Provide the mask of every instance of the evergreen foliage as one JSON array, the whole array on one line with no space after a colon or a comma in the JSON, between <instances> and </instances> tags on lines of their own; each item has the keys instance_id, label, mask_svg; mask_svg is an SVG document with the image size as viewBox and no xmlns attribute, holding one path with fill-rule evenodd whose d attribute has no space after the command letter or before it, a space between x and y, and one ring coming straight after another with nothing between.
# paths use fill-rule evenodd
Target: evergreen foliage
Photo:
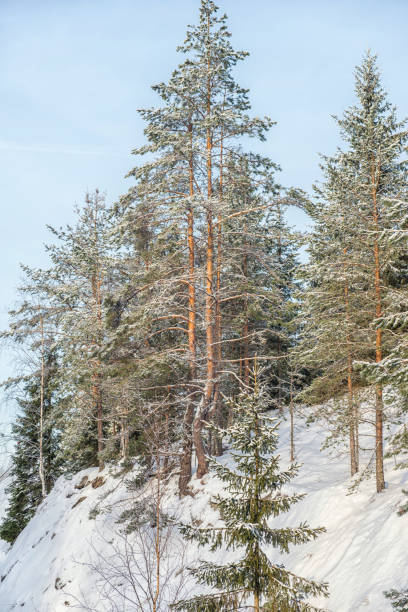
<instances>
[{"instance_id":1,"label":"evergreen foliage","mask_svg":"<svg viewBox=\"0 0 408 612\"><path fill-rule=\"evenodd\" d=\"M251 117L248 91L237 84L233 73L235 66L248 55L233 48L225 18L211 0L201 0L198 25L189 26L184 44L178 50L187 57L176 69L167 83L161 83L153 88L161 100L161 106L140 111L146 125L147 144L133 152L140 156L149 156L147 161L128 172L136 182L115 207L116 227L124 257L119 264L123 275L115 301L120 305L114 341L118 350L126 343L122 356L125 363L132 363L131 381L142 389L139 399L145 410L167 412L172 405L172 424L183 420L180 491L185 494L190 477L193 440L198 462L198 476L207 470L206 452L220 454L221 450L217 437L208 437L203 426L205 419L219 424L227 419L227 409L221 397L237 392L237 379L246 380L254 353L269 359L281 351L277 364L281 364L287 345L281 326L289 300L286 290L287 272L292 266L293 252L289 244L291 237L282 217L282 197L274 180L277 165L264 156L243 151L242 139L248 137L264 140L272 121L268 118ZM277 366L273 384L285 376ZM180 437L180 432L172 430L173 439Z\"/></svg>"},{"instance_id":2,"label":"evergreen foliage","mask_svg":"<svg viewBox=\"0 0 408 612\"><path fill-rule=\"evenodd\" d=\"M12 427L12 431L15 447L12 458L11 475L12 481L6 491L8 495L8 508L0 526L0 537L12 544L34 514L37 507L43 499L39 468L40 407L40 379L37 375L25 384L23 397L17 400L20 411ZM61 464L58 458L60 436L55 426L55 405L58 400L56 376L57 365L54 353L49 352L46 358L46 373L44 391L44 411L43 448L44 468L46 491L48 493L61 472Z\"/></svg>"},{"instance_id":3,"label":"evergreen foliage","mask_svg":"<svg viewBox=\"0 0 408 612\"><path fill-rule=\"evenodd\" d=\"M213 551L223 548L243 552L240 560L221 565L210 561L205 561L191 571L198 583L212 587L210 593L197 596L189 600L181 601L172 607L176 610L193 610L203 612L244 609L286 611L296 609L304 611L316 609L303 599L308 596L327 595L327 585L296 576L281 564L272 562L268 557L266 547L272 546L282 553L288 552L291 546L309 542L323 532L324 528L312 528L304 522L297 527L270 527L269 520L287 511L304 496L284 494L280 489L296 475L298 468L294 464L287 471L279 472L279 457L273 454L277 447L278 437L276 420L264 414L269 402L267 394L255 380L254 390L244 389L232 404L234 423L226 430L219 431L229 440L234 467L212 460L210 464L218 477L224 484L228 496L218 494L211 503L219 512L222 526L202 528L183 524L180 529L185 538Z\"/></svg>"},{"instance_id":4,"label":"evergreen foliage","mask_svg":"<svg viewBox=\"0 0 408 612\"><path fill-rule=\"evenodd\" d=\"M399 507L398 511L398 515L401 516L407 513L408 513L408 501L406 501L403 505ZM405 496L408 496L408 491L403 489L402 492Z\"/></svg>"},{"instance_id":5,"label":"evergreen foliage","mask_svg":"<svg viewBox=\"0 0 408 612\"><path fill-rule=\"evenodd\" d=\"M311 238L311 262L306 268L308 289L302 313L304 345L303 356L319 375L310 388L324 400L338 394L348 396L343 413L343 421L349 428L352 475L358 468L358 389L373 380L367 373L378 367L392 348L394 340L381 322L389 307L391 279L395 285L399 267L402 275L404 264L394 245L386 238L391 230L403 221L405 213L400 208L391 221L390 211L395 198L400 198L406 188L407 170L400 158L408 138L405 123L397 120L395 108L391 106L382 87L375 56L368 53L355 71L355 89L358 103L345 111L342 118L335 118L347 149L338 151L334 157L324 159L325 182L318 190L320 201L310 210L318 223ZM383 397L383 383L378 379L374 385L376 421L375 440L377 491L384 489L383 456L383 421L385 417ZM362 364L357 372L354 367L357 362Z\"/></svg>"},{"instance_id":6,"label":"evergreen foliage","mask_svg":"<svg viewBox=\"0 0 408 612\"><path fill-rule=\"evenodd\" d=\"M387 599L391 600L393 609L399 612L408 612L408 589L400 592L394 589L391 590L384 593Z\"/></svg>"},{"instance_id":7,"label":"evergreen foliage","mask_svg":"<svg viewBox=\"0 0 408 612\"><path fill-rule=\"evenodd\" d=\"M103 351L108 343L106 301L113 283L110 265L113 249L112 240L109 234L109 212L103 196L96 189L93 194L87 194L82 208L76 208L77 224L58 230L48 227L56 241L46 247L52 264L46 270L23 267L25 278L20 290L26 299L18 310L11 313L12 321L10 328L5 334L17 342L24 343L26 329L35 328L41 315L45 325L49 344L57 348L59 357L58 374L61 397L59 404L59 427L63 433L61 443L61 453L67 469L76 471L96 464L103 465L104 432L103 421L107 416L106 397L107 377L102 371L107 369Z\"/></svg>"}]
</instances>

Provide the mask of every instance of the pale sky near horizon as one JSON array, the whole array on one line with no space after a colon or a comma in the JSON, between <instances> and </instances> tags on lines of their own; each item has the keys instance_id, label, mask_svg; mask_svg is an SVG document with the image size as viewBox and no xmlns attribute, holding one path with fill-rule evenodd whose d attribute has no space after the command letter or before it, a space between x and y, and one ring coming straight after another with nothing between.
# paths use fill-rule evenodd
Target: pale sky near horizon
<instances>
[{"instance_id":1,"label":"pale sky near horizon","mask_svg":"<svg viewBox=\"0 0 408 612\"><path fill-rule=\"evenodd\" d=\"M7 325L7 310L14 302L20 277L19 262L34 266L46 263L42 244L48 240L45 224L60 226L72 221L74 204L82 202L85 191L97 187L106 192L110 203L126 191L131 182L123 177L136 162L129 151L143 143L143 124L136 112L138 108L155 105L158 101L150 86L167 78L180 60L175 48L183 41L187 23L196 22L199 0L27 0L0 0L0 118L2 129L0 136L0 178L2 209L0 273L2 288L0 303L0 329ZM250 56L236 71L239 83L250 88L254 115L268 114L277 123L261 150L282 166L280 181L284 186L298 186L310 191L312 183L319 178L319 153L332 154L339 142L337 129L330 115L341 114L344 108L353 103L353 69L368 48L378 54L384 84L401 117L408 116L407 41L408 1L404 0L219 0L218 6L227 13L234 47L250 51ZM0 358L1 380L10 374L10 354L4 350ZM290 220L300 226L306 221L299 212L292 212Z\"/></svg>"}]
</instances>

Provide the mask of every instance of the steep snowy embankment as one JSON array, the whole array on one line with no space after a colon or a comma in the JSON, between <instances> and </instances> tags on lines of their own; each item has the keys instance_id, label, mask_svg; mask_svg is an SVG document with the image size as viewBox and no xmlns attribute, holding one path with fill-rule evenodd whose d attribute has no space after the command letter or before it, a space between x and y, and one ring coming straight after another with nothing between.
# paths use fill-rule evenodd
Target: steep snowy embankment
<instances>
[{"instance_id":1,"label":"steep snowy embankment","mask_svg":"<svg viewBox=\"0 0 408 612\"><path fill-rule=\"evenodd\" d=\"M357 493L348 496L347 458L331 458L327 451L320 453L323 436L316 424L297 433L297 458L304 465L290 489L307 493L307 497L276 522L294 525L306 520L313 526L325 526L328 531L314 542L294 548L290 554L280 559L291 570L303 576L328 581L330 586L330 600L320 603L333 612L379 612L391 610L391 604L382 596L385 589L408 586L408 515L397 517L396 510L403 497L401 489L408 486L408 472L393 470L392 462L386 462L387 491L376 496L374 479L362 482ZM71 481L61 478L1 564L0 611L16 610L23 606L25 612L61 612L70 608L104 611L109 608L94 570L86 564L110 558L115 519L124 508L130 495L121 479L104 472L100 480L97 468L80 472ZM167 489L166 506L187 522L192 517L205 522L214 522L217 517L208 502L219 485L212 476L206 476L203 481L193 481L194 496L178 501L174 480ZM283 467L288 463L288 424L282 423L280 451ZM188 550L188 562L198 555L193 544ZM89 480L82 488L78 488L85 475ZM278 556L271 549L271 558L278 560ZM136 608L123 606L117 609L132 610ZM95 512L97 505L103 512ZM84 608L85 600L91 608Z\"/></svg>"}]
</instances>

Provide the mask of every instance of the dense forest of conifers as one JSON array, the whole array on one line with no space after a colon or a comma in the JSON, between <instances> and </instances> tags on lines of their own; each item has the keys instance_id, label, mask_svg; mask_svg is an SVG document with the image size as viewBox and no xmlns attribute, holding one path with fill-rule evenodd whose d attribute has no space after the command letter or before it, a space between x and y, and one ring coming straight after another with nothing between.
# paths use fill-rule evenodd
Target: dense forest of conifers
<instances>
[{"instance_id":1,"label":"dense forest of conifers","mask_svg":"<svg viewBox=\"0 0 408 612\"><path fill-rule=\"evenodd\" d=\"M355 104L335 118L343 144L333 155L320 158L323 176L312 195L278 184L279 163L249 149L251 140L264 141L273 127L272 119L250 116L249 92L234 80L234 67L248 55L233 48L225 17L210 0L202 0L198 24L189 26L185 42L178 48L183 58L167 82L153 86L159 105L139 111L145 122L145 145L133 151L139 163L127 173L132 183L129 191L110 206L101 191L88 192L73 225L51 231L48 269L33 269L24 265L19 304L10 314L10 327L1 334L27 356L20 370L3 385L17 398L18 411L12 434L15 441L8 513L1 526L0 535L12 543L60 474L119 462L126 468L138 460L153 474L159 462L166 474L178 474L180 496L188 494L193 471L199 479L209 470L209 457L223 454L221 429L234 423L233 399L252 387L257 370L269 397L263 407L274 413L295 412L298 405L314 405L313 415L327 426L328 444L347 439L351 476L375 471L377 492L384 490L384 422L396 424L388 446L401 466L407 461L408 435L405 422L408 375L407 205L406 122L400 120L382 87L375 56L367 52L355 73ZM304 210L314 222L309 233L294 232L286 223L286 212L291 206ZM359 461L360 448L373 450L369 463ZM307 246L308 262L300 264L299 249Z\"/></svg>"}]
</instances>

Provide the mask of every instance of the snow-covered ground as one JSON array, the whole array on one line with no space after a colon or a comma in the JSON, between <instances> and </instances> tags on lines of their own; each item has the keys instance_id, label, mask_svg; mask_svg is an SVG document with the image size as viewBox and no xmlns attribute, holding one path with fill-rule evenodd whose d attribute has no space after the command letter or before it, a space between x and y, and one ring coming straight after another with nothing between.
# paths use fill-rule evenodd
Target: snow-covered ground
<instances>
[{"instance_id":1,"label":"snow-covered ground","mask_svg":"<svg viewBox=\"0 0 408 612\"><path fill-rule=\"evenodd\" d=\"M329 582L330 599L316 602L332 612L385 612L393 609L383 595L384 589L408 587L408 515L399 517L395 511L405 499L400 489L408 487L408 471L394 471L392 461L386 461L387 490L377 496L373 478L362 482L357 492L349 494L348 464L346 457L331 457L328 451L319 452L324 436L318 425L312 424L309 428L301 427L297 433L296 446L298 461L304 465L289 489L308 495L287 514L278 518L276 523L294 526L306 520L314 527L324 526L328 531L310 544L293 548L290 554L280 558L272 548L271 558L282 562L291 570L299 575ZM95 610L99 612L110 610L101 581L101 567L98 575L88 564L96 566L113 559L114 533L117 529L116 518L125 507L130 496L141 496L138 492L130 494L121 478L115 477L105 471L100 475L96 468L81 472L70 481L62 477L0 564L0 612L24 609L24 612L60 612L70 609ZM165 506L180 519L187 521L194 518L204 523L214 523L218 518L209 503L212 495L220 488L213 475L208 475L201 481L193 479L194 496L178 500L176 493L176 481L172 479L167 488ZM287 464L289 454L288 437L288 423L281 424L280 454L284 468ZM206 555L204 551L197 552L195 545L188 545L187 562ZM123 604L116 609L126 611L135 610L135 606ZM80 489L75 487L88 475L88 484ZM188 594L195 588L191 582L186 585ZM179 580L181 575L176 571L172 579ZM101 480L94 480L102 475L104 483L100 486Z\"/></svg>"}]
</instances>

